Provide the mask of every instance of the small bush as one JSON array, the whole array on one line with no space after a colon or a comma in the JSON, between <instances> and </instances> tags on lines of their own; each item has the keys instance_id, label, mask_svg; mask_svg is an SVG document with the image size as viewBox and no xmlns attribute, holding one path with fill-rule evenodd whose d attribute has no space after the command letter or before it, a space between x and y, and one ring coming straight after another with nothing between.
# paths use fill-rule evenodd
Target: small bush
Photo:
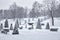
<instances>
[{"instance_id":1,"label":"small bush","mask_svg":"<svg viewBox=\"0 0 60 40\"><path fill-rule=\"evenodd\" d=\"M21 26L20 29L23 29L23 26Z\"/></svg>"},{"instance_id":2,"label":"small bush","mask_svg":"<svg viewBox=\"0 0 60 40\"><path fill-rule=\"evenodd\" d=\"M58 31L58 28L51 28L50 31Z\"/></svg>"}]
</instances>

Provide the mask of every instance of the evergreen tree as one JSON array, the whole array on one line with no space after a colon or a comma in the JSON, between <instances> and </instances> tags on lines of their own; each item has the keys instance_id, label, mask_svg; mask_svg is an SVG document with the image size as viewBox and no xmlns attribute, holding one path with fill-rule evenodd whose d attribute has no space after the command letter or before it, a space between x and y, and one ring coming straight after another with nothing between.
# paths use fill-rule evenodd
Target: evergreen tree
<instances>
[{"instance_id":1,"label":"evergreen tree","mask_svg":"<svg viewBox=\"0 0 60 40\"><path fill-rule=\"evenodd\" d=\"M38 19L37 25L36 29L42 29L41 26L40 19Z\"/></svg>"},{"instance_id":2,"label":"evergreen tree","mask_svg":"<svg viewBox=\"0 0 60 40\"><path fill-rule=\"evenodd\" d=\"M47 23L46 28L46 29L50 29L49 23Z\"/></svg>"},{"instance_id":3,"label":"evergreen tree","mask_svg":"<svg viewBox=\"0 0 60 40\"><path fill-rule=\"evenodd\" d=\"M3 28L3 24L1 24L0 27L0 32Z\"/></svg>"},{"instance_id":4,"label":"evergreen tree","mask_svg":"<svg viewBox=\"0 0 60 40\"><path fill-rule=\"evenodd\" d=\"M5 25L4 27L6 28L10 27L8 25L8 20L6 18Z\"/></svg>"},{"instance_id":5,"label":"evergreen tree","mask_svg":"<svg viewBox=\"0 0 60 40\"><path fill-rule=\"evenodd\" d=\"M17 19L15 25L18 29L19 28L19 24Z\"/></svg>"},{"instance_id":6,"label":"evergreen tree","mask_svg":"<svg viewBox=\"0 0 60 40\"><path fill-rule=\"evenodd\" d=\"M18 28L15 26L12 34L19 34Z\"/></svg>"},{"instance_id":7,"label":"evergreen tree","mask_svg":"<svg viewBox=\"0 0 60 40\"><path fill-rule=\"evenodd\" d=\"M10 30L13 30L13 27L11 23Z\"/></svg>"},{"instance_id":8,"label":"evergreen tree","mask_svg":"<svg viewBox=\"0 0 60 40\"><path fill-rule=\"evenodd\" d=\"M19 24L17 19L15 25L13 32L13 34L19 34L18 27L19 29Z\"/></svg>"},{"instance_id":9,"label":"evergreen tree","mask_svg":"<svg viewBox=\"0 0 60 40\"><path fill-rule=\"evenodd\" d=\"M8 20L6 19L4 27L4 32L9 32L9 29Z\"/></svg>"}]
</instances>

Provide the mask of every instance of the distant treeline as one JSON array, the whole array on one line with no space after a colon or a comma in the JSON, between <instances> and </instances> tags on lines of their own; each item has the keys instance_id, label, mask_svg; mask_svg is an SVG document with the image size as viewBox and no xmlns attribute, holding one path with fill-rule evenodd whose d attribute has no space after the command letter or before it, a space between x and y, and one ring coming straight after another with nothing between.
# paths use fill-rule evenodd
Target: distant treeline
<instances>
[{"instance_id":1,"label":"distant treeline","mask_svg":"<svg viewBox=\"0 0 60 40\"><path fill-rule=\"evenodd\" d=\"M49 1L47 0L44 1L44 4L41 4L38 2L37 1L34 2L32 6L32 9L29 9L27 7L23 8L23 7L19 7L19 6L18 7L16 3L13 3L12 5L11 4L8 10L2 10L2 9L0 10L0 19L2 19L2 18L27 18L27 17L35 18L35 17L45 16L48 15L48 16L51 16L51 10L53 12L52 14L53 14L54 17L60 17L60 4L59 5L56 5L55 1L53 1L52 3L48 4ZM46 1L48 1L48 2L46 3ZM45 4L45 5L44 4ZM53 5L53 6L52 6Z\"/></svg>"}]
</instances>

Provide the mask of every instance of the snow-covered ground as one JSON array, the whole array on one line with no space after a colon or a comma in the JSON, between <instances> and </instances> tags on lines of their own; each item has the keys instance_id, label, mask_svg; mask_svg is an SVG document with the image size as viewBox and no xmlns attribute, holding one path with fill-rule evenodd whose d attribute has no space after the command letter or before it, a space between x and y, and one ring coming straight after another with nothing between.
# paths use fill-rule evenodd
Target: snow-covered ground
<instances>
[{"instance_id":1,"label":"snow-covered ground","mask_svg":"<svg viewBox=\"0 0 60 40\"><path fill-rule=\"evenodd\" d=\"M54 18L55 22L54 20L55 26L52 26L51 23L51 19L52 18L48 19L40 23L44 23L45 25L41 27L44 28L39 30L37 29L31 29L33 30L24 29L20 30L19 28L19 35L12 35L11 32L13 31L10 31L7 35L5 34L1 34L0 32L0 40L60 40L60 18ZM53 27L57 28L55 27L59 28L57 32L53 32L49 30L47 30L45 29L47 21L48 22L49 22L51 29ZM15 23L14 20L11 20L12 21L9 20L7 21L10 21L9 24L13 23L14 24ZM37 20L35 20L34 23L34 27L36 27ZM2 24L4 21L1 21ZM24 25L23 23L25 22L21 23ZM28 26L29 26L29 25L28 24Z\"/></svg>"},{"instance_id":2,"label":"snow-covered ground","mask_svg":"<svg viewBox=\"0 0 60 40\"><path fill-rule=\"evenodd\" d=\"M0 34L0 40L60 40L60 31L56 32L51 32L48 30L49 31L45 30L20 30L20 34L18 35L12 35L6 34L8 35L2 34Z\"/></svg>"}]
</instances>

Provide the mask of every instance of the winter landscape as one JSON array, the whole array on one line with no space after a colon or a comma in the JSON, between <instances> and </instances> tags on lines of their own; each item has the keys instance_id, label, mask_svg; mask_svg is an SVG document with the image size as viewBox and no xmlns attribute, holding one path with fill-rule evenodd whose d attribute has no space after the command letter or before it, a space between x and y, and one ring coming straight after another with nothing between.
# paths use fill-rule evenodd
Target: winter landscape
<instances>
[{"instance_id":1,"label":"winter landscape","mask_svg":"<svg viewBox=\"0 0 60 40\"><path fill-rule=\"evenodd\" d=\"M24 1L26 0L19 0L21 1L17 0L19 1L15 0L11 1L13 0L4 0L6 1L2 0L3 1L0 0L0 40L60 40L60 0L33 0L29 1L31 0L27 1L29 0ZM10 7L7 7L8 6Z\"/></svg>"}]
</instances>

